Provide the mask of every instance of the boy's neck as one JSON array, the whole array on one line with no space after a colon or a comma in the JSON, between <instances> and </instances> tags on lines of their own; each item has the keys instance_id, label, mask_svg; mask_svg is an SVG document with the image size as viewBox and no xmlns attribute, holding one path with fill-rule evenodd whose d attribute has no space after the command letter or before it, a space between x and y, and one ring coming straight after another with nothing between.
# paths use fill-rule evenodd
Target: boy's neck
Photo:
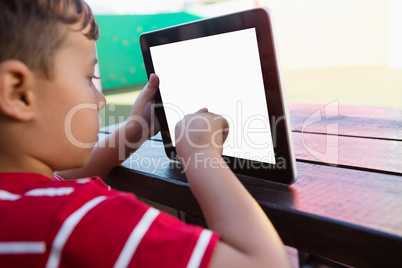
<instances>
[{"instance_id":1,"label":"boy's neck","mask_svg":"<svg viewBox=\"0 0 402 268\"><path fill-rule=\"evenodd\" d=\"M0 156L0 173L34 173L42 175L49 178L53 178L53 172L50 168L39 161L35 159L31 159L27 158L21 161L21 159L17 160L13 158L1 155Z\"/></svg>"},{"instance_id":2,"label":"boy's neck","mask_svg":"<svg viewBox=\"0 0 402 268\"><path fill-rule=\"evenodd\" d=\"M0 134L0 173L35 173L40 174L49 178L53 178L53 170L47 165L38 159L29 151L27 142L28 138L26 137L21 137L24 135L12 135L13 131L3 131ZM8 126L8 130L12 129L12 126ZM2 124L1 128L3 128L5 124Z\"/></svg>"}]
</instances>

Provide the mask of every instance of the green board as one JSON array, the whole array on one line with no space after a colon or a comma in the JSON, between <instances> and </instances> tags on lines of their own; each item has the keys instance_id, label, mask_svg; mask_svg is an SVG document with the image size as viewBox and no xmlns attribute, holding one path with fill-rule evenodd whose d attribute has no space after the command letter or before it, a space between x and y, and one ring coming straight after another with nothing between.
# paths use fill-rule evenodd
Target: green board
<instances>
[{"instance_id":1,"label":"green board","mask_svg":"<svg viewBox=\"0 0 402 268\"><path fill-rule=\"evenodd\" d=\"M102 86L103 90L130 86L147 82L147 78L140 47L139 38L141 33L200 19L200 17L182 12L176 13L149 15L97 15L96 18L99 24L100 30L100 38L97 42L97 49Z\"/></svg>"}]
</instances>

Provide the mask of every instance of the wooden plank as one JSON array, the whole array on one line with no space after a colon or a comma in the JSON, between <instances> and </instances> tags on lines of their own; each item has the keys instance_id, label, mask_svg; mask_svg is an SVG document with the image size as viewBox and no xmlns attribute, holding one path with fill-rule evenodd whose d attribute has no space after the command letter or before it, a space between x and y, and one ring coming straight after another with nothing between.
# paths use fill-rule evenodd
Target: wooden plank
<instances>
[{"instance_id":1,"label":"wooden plank","mask_svg":"<svg viewBox=\"0 0 402 268\"><path fill-rule=\"evenodd\" d=\"M336 166L336 165L363 170L373 171L398 175L402 176L402 141L398 141L377 139L372 139L316 134L292 132L296 159L301 160L327 163Z\"/></svg>"},{"instance_id":2,"label":"wooden plank","mask_svg":"<svg viewBox=\"0 0 402 268\"><path fill-rule=\"evenodd\" d=\"M335 136L319 134L304 133L292 132L295 154L297 161L302 161L319 164L326 164L334 166L338 166L397 175L402 175L402 141L375 139L370 139L354 137ZM159 133L151 140L157 141L161 141L161 137Z\"/></svg>"},{"instance_id":3,"label":"wooden plank","mask_svg":"<svg viewBox=\"0 0 402 268\"><path fill-rule=\"evenodd\" d=\"M311 114L311 110L312 111L319 109L324 113L325 106L338 105L339 107L339 114L344 117L353 117L373 119L377 119L402 120L402 107L387 107L365 106L342 105L336 102L324 105L316 104L289 103L289 107L290 111L294 111L300 113L304 113Z\"/></svg>"},{"instance_id":4,"label":"wooden plank","mask_svg":"<svg viewBox=\"0 0 402 268\"><path fill-rule=\"evenodd\" d=\"M331 105L329 106L320 105L298 104L289 104L292 131L297 132L303 132L340 135L343 136L353 136L370 138L375 139L402 140L402 107L397 107L393 108L387 107L344 106ZM102 132L110 133L125 122L102 128ZM308 120L320 120L316 122L314 122ZM283 120L278 120L279 125ZM334 116L327 119L326 116Z\"/></svg>"},{"instance_id":5,"label":"wooden plank","mask_svg":"<svg viewBox=\"0 0 402 268\"><path fill-rule=\"evenodd\" d=\"M285 243L304 251L348 264L362 266L388 265L393 266L402 264L402 257L399 253L402 246L402 188L401 177L376 173L303 163L298 163L299 179L294 185L290 187L245 177L238 177L259 203L272 221ZM130 159L123 164L128 168L120 167L115 169L107 181L114 188L133 192L140 196L202 218L202 213L188 186L185 176L180 168L167 159L162 148L162 143L149 141Z\"/></svg>"},{"instance_id":6,"label":"wooden plank","mask_svg":"<svg viewBox=\"0 0 402 268\"><path fill-rule=\"evenodd\" d=\"M337 102L326 106L322 105L292 104L289 105L292 131L301 132L320 133L347 136L354 136L381 139L402 140L402 108L398 107L394 108L374 107L346 106L337 106Z\"/></svg>"}]
</instances>

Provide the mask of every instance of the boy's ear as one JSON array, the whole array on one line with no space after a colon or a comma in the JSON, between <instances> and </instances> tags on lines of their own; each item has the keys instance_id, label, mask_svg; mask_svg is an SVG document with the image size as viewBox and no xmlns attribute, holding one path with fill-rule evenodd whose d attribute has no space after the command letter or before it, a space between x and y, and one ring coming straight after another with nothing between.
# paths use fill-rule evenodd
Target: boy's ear
<instances>
[{"instance_id":1,"label":"boy's ear","mask_svg":"<svg viewBox=\"0 0 402 268\"><path fill-rule=\"evenodd\" d=\"M0 64L0 112L7 116L20 121L28 121L32 120L34 116L33 101L33 87L34 75L30 69L23 63L17 60L6 60Z\"/></svg>"}]
</instances>

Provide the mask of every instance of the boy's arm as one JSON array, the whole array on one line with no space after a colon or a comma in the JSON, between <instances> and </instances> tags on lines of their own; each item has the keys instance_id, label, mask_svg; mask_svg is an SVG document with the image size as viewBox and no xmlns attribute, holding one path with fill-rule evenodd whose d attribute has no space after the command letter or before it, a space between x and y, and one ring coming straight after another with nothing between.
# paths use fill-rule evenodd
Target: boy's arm
<instances>
[{"instance_id":1,"label":"boy's arm","mask_svg":"<svg viewBox=\"0 0 402 268\"><path fill-rule=\"evenodd\" d=\"M201 110L195 114L185 117L176 127L177 152L186 172L191 189L199 203L210 229L221 234L221 239L211 260L210 267L291 267L289 260L283 245L276 231L265 214L257 203L247 191L222 159L222 145L227 135L228 126L226 120L219 116Z\"/></svg>"},{"instance_id":2,"label":"boy's arm","mask_svg":"<svg viewBox=\"0 0 402 268\"><path fill-rule=\"evenodd\" d=\"M133 107L131 115L127 122L103 140L98 143L94 148L89 162L85 167L63 171L58 171L57 174L66 179L72 179L96 176L106 178L113 168L119 165L123 162L133 153L149 138L155 135L160 129L159 124L153 113L154 97L159 86L159 79L155 74L151 74L149 81L138 97Z\"/></svg>"}]
</instances>

